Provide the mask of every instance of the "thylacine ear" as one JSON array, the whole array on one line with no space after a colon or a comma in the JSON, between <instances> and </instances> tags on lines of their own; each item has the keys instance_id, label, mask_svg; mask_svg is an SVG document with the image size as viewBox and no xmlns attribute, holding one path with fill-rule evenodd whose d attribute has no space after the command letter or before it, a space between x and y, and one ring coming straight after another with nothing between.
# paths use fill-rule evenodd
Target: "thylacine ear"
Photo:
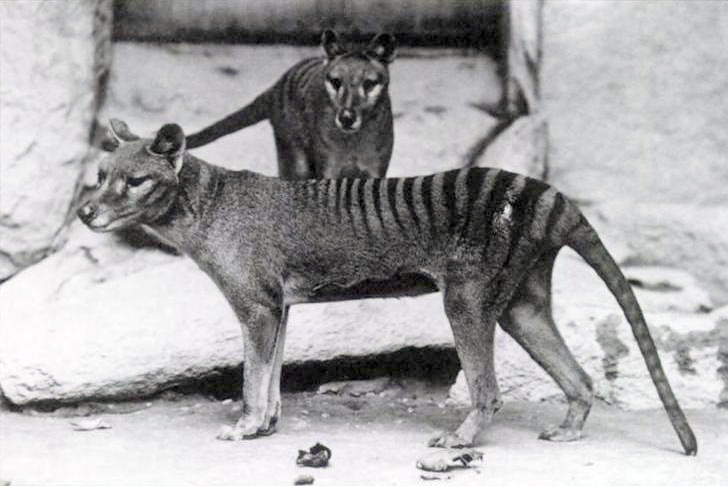
<instances>
[{"instance_id":1,"label":"thylacine ear","mask_svg":"<svg viewBox=\"0 0 728 486\"><path fill-rule=\"evenodd\" d=\"M385 64L393 62L396 56L396 42L394 36L388 33L382 33L375 36L370 43L366 51L369 56Z\"/></svg>"},{"instance_id":2,"label":"thylacine ear","mask_svg":"<svg viewBox=\"0 0 728 486\"><path fill-rule=\"evenodd\" d=\"M340 43L339 39L337 35L334 31L330 30L326 30L322 33L321 40L321 46L328 60L330 60L345 53L346 52Z\"/></svg>"},{"instance_id":3,"label":"thylacine ear","mask_svg":"<svg viewBox=\"0 0 728 486\"><path fill-rule=\"evenodd\" d=\"M174 166L176 174L179 174L182 167L186 145L186 139L182 129L178 124L166 124L159 129L153 142L147 147L148 151L154 155L163 156Z\"/></svg>"},{"instance_id":4,"label":"thylacine ear","mask_svg":"<svg viewBox=\"0 0 728 486\"><path fill-rule=\"evenodd\" d=\"M139 139L139 137L131 132L128 126L124 121L117 119L109 119L109 128L106 135L102 141L101 146L103 150L111 152L115 151L121 144Z\"/></svg>"}]
</instances>

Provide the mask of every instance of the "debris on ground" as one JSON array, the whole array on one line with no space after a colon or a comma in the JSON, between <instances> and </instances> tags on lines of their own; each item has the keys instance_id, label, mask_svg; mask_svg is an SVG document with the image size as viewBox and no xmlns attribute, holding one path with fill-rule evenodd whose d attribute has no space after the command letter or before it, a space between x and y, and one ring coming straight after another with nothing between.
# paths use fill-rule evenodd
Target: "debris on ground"
<instances>
[{"instance_id":1,"label":"debris on ground","mask_svg":"<svg viewBox=\"0 0 728 486\"><path fill-rule=\"evenodd\" d=\"M92 418L88 419L83 419L71 422L70 423L71 427L76 431L88 431L106 429L110 429L111 425L106 422L101 418Z\"/></svg>"},{"instance_id":2,"label":"debris on ground","mask_svg":"<svg viewBox=\"0 0 728 486\"><path fill-rule=\"evenodd\" d=\"M295 485L307 485L312 484L314 483L314 479L312 476L308 475L300 475L295 479L294 484Z\"/></svg>"},{"instance_id":3,"label":"debris on ground","mask_svg":"<svg viewBox=\"0 0 728 486\"><path fill-rule=\"evenodd\" d=\"M296 462L297 465L307 467L325 467L327 466L332 454L330 449L321 443L317 443L309 449L309 451L300 450Z\"/></svg>"},{"instance_id":4,"label":"debris on ground","mask_svg":"<svg viewBox=\"0 0 728 486\"><path fill-rule=\"evenodd\" d=\"M353 397L357 397L365 395L369 393L378 394L391 387L394 383L390 377L381 377L376 379L364 380L340 381L331 382L320 385L317 391L318 394L327 394L348 395Z\"/></svg>"},{"instance_id":5,"label":"debris on ground","mask_svg":"<svg viewBox=\"0 0 728 486\"><path fill-rule=\"evenodd\" d=\"M452 475L436 474L421 474L420 477L421 479L426 481L443 480L447 480L452 479Z\"/></svg>"},{"instance_id":6,"label":"debris on ground","mask_svg":"<svg viewBox=\"0 0 728 486\"><path fill-rule=\"evenodd\" d=\"M453 469L470 467L471 462L478 460L482 460L483 453L474 449L442 449L430 453L419 459L416 464L417 468L428 471L443 472Z\"/></svg>"}]
</instances>

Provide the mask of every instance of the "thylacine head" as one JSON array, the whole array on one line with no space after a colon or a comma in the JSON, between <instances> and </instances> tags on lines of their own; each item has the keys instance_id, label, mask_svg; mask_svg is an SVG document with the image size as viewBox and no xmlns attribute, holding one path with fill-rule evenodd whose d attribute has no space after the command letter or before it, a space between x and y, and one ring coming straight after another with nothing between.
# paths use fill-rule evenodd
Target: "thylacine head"
<instances>
[{"instance_id":1,"label":"thylacine head","mask_svg":"<svg viewBox=\"0 0 728 486\"><path fill-rule=\"evenodd\" d=\"M341 44L336 34L330 29L322 33L321 45L326 57L325 76L325 88L332 104L336 109L335 123L343 132L352 133L358 131L361 126L365 112L375 107L387 90L389 79L387 65L393 61L396 54L394 37L390 34L385 33L375 36L364 50L347 50Z\"/></svg>"},{"instance_id":2,"label":"thylacine head","mask_svg":"<svg viewBox=\"0 0 728 486\"><path fill-rule=\"evenodd\" d=\"M153 140L143 139L131 133L127 125L121 120L110 120L110 133L116 146L112 154L102 160L99 167L97 188L87 201L78 209L78 216L90 229L100 232L111 231L135 225L152 223L166 214L177 198L178 180L185 154L185 138L181 128L175 124L163 125Z\"/></svg>"}]
</instances>

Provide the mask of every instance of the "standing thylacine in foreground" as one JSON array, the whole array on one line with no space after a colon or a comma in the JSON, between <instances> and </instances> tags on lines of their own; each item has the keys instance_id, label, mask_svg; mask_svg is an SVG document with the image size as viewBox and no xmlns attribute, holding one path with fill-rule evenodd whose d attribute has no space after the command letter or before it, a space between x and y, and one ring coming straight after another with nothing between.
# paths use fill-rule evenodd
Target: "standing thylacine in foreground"
<instances>
[{"instance_id":1,"label":"standing thylacine in foreground","mask_svg":"<svg viewBox=\"0 0 728 486\"><path fill-rule=\"evenodd\" d=\"M501 405L492 358L496 320L557 382L568 398L568 413L560 426L540 434L546 440L577 440L592 403L591 381L567 349L551 317L551 276L554 260L561 246L570 246L592 266L616 298L625 313L664 406L687 454L696 454L697 442L670 388L641 311L628 282L578 208L563 195L543 182L498 169L467 169L411 178L288 181L245 171L233 172L206 163L185 152L185 136L178 125L164 125L153 140L141 139L130 133L123 122L111 121L120 146L100 165L98 189L79 210L79 217L94 231L109 231L140 224L185 252L212 278L230 302L242 325L245 350L243 414L235 427L221 432L221 438L239 439L272 433L281 413L279 386L288 305L297 303L383 295L376 283L397 276L419 275L429 277L443 293L445 306L474 407L457 430L434 437L430 446L470 446Z\"/></svg>"},{"instance_id":2,"label":"standing thylacine in foreground","mask_svg":"<svg viewBox=\"0 0 728 486\"><path fill-rule=\"evenodd\" d=\"M388 93L389 75L387 66L395 59L394 38L388 34L381 34L375 37L365 49L348 51L343 48L334 32L324 31L321 43L325 56L307 59L291 67L274 85L256 98L253 102L201 131L187 137L187 148L198 147L268 118L273 127L278 157L279 177L292 178L384 177L391 157L394 139L391 105Z\"/></svg>"}]
</instances>

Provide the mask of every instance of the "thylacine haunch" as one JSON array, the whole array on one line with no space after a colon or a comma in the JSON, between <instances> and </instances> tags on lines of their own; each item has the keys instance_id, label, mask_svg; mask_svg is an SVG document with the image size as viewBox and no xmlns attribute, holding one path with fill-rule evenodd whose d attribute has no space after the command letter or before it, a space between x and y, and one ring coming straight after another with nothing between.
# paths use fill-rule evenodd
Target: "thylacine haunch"
<instances>
[{"instance_id":1,"label":"thylacine haunch","mask_svg":"<svg viewBox=\"0 0 728 486\"><path fill-rule=\"evenodd\" d=\"M122 122L111 122L120 147L100 164L98 189L79 210L79 216L94 231L109 231L139 224L185 252L213 279L233 307L242 325L245 351L243 413L235 427L222 430L220 438L239 439L272 433L281 413L279 386L288 305L297 303L393 293L376 285L398 276L425 276L442 292L457 351L469 386L473 407L458 430L434 437L429 445L453 447L471 445L501 404L493 363L494 332L497 321L557 382L568 398L568 412L562 424L541 434L545 440L577 440L592 403L592 382L565 346L551 316L551 275L555 256L564 245L573 248L601 277L625 313L662 402L687 454L696 454L697 442L669 385L640 307L626 279L580 210L561 193L541 181L502 170L475 168L417 177L395 179L283 180L245 171L232 172L199 160L185 151L185 137L179 125L164 125L153 140L137 138Z\"/></svg>"}]
</instances>

